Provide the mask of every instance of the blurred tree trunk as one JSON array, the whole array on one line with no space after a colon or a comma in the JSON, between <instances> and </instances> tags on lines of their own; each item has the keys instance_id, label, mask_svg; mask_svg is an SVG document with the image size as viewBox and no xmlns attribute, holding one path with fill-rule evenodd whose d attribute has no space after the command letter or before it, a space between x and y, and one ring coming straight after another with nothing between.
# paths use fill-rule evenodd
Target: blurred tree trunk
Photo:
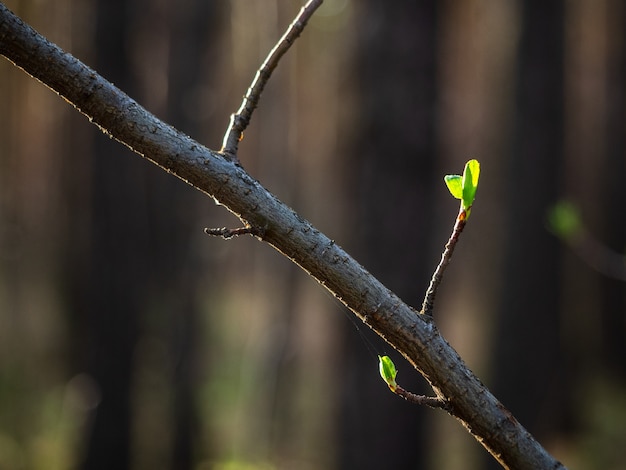
<instances>
[{"instance_id":1,"label":"blurred tree trunk","mask_svg":"<svg viewBox=\"0 0 626 470\"><path fill-rule=\"evenodd\" d=\"M201 224L196 219L198 203L203 199L157 169L127 156L128 150L96 131L93 137L92 230L90 248L91 265L85 287L90 294L83 307L88 313L88 371L100 386L101 402L96 412L84 468L129 468L131 463L152 466L170 462L171 468L184 469L193 467L197 429L194 389L195 371L194 353L198 328L196 298L198 267L190 248ZM189 0L182 4L157 5L141 1L107 0L97 2L95 41L95 68L181 129L191 134L198 133L203 114L199 93L207 78L203 68L209 33L217 31L209 23L215 20L215 8L211 2ZM166 353L158 364L145 363L135 353L152 344L163 344ZM158 386L141 383L142 369L152 367L164 379ZM158 396L157 409L149 409L152 395ZM161 410L168 402L171 415ZM150 424L156 418L160 420L156 426Z\"/></svg>"},{"instance_id":2,"label":"blurred tree trunk","mask_svg":"<svg viewBox=\"0 0 626 470\"><path fill-rule=\"evenodd\" d=\"M492 382L494 392L528 430L540 439L553 431L566 406L563 394L565 386L560 356L559 333L559 256L561 249L558 240L545 230L545 214L548 207L557 198L563 158L563 22L564 14L562 2L529 1L522 4L522 26L519 49L517 95L517 113L505 186L506 216L503 282L494 339Z\"/></svg>"},{"instance_id":3,"label":"blurred tree trunk","mask_svg":"<svg viewBox=\"0 0 626 470\"><path fill-rule=\"evenodd\" d=\"M158 295L161 286L168 285L167 299L169 308L168 314L172 328L170 347L173 361L171 375L171 385L173 389L173 445L171 461L171 469L190 469L195 467L195 458L200 455L207 459L211 454L210 442L198 442L197 377L196 344L201 339L199 327L197 296L201 268L191 249L195 238L203 235L199 232L198 207L207 202L199 195L193 194L172 178L155 179L155 188L151 193L158 197L150 200L155 222L162 221L162 225L154 227L155 233L162 233L164 237L153 237L154 252L164 254L162 262L153 295ZM168 4L167 26L170 39L169 43L167 113L169 122L192 135L203 135L203 126L214 128L219 125L209 121L204 110L203 91L211 85L213 76L208 76L207 58L216 54L219 31L219 8L216 2L204 0L185 0ZM171 213L171 217L165 218L161 215L164 208ZM207 269L207 263L203 263L202 269ZM203 314L212 313L205 308ZM213 119L221 121L222 115Z\"/></svg>"},{"instance_id":4,"label":"blurred tree trunk","mask_svg":"<svg viewBox=\"0 0 626 470\"><path fill-rule=\"evenodd\" d=\"M354 73L357 90L355 122L351 122L354 147L350 153L359 157L353 163L356 173L357 234L360 241L354 253L370 271L408 303L419 308L431 273L438 260L438 254L430 257L431 231L425 229L434 215L432 188L441 178L433 175L436 155L435 140L436 74L436 1L414 3L398 2L363 1L356 8L355 23L359 25ZM383 468L407 469L423 467L426 460L424 414L431 412L418 407L408 407L406 403L390 394L377 375L377 359L367 354L362 338L351 329L347 333L346 357L350 358L342 407L342 439L340 468L378 469ZM407 388L419 391L423 385L417 374L408 373L401 377ZM401 370L410 371L399 362Z\"/></svg>"},{"instance_id":5,"label":"blurred tree trunk","mask_svg":"<svg viewBox=\"0 0 626 470\"><path fill-rule=\"evenodd\" d=\"M626 282L611 277L609 266L622 273L624 269L624 249L626 241L626 222L623 217L623 181L626 174L626 144L625 139L626 97L624 85L626 81L626 9L621 1L576 2L568 7L566 70L566 181L564 194L579 210L586 232L584 245L599 248L587 252L586 259L569 248L565 253L563 267L563 336L574 389L568 393L576 397L570 405L570 417L574 429L585 437L580 439L591 451L587 461L590 468L618 468L622 465L623 433L612 428L607 422L616 419L622 409L623 385L626 372L626 325L624 321L626 308ZM603 419L604 410L609 410L610 420ZM588 396L593 396L593 402L589 403ZM597 269L604 265L604 273Z\"/></svg>"},{"instance_id":6,"label":"blurred tree trunk","mask_svg":"<svg viewBox=\"0 0 626 470\"><path fill-rule=\"evenodd\" d=\"M605 93L606 101L605 117L606 121L606 162L603 166L602 184L598 188L599 208L604 209L603 222L598 233L599 240L616 253L626 257L626 219L622 216L624 209L624 178L626 174L626 23L626 6L620 2L608 1L604 13L607 54ZM599 309L602 313L603 347L601 361L606 364L609 374L617 379L618 383L626 378L626 283L622 280L603 277L603 299ZM622 270L626 264L622 260Z\"/></svg>"},{"instance_id":7,"label":"blurred tree trunk","mask_svg":"<svg viewBox=\"0 0 626 470\"><path fill-rule=\"evenodd\" d=\"M87 333L89 339L88 370L99 388L101 400L96 411L84 464L85 469L127 469L130 465L131 405L130 406L132 354L138 336L137 325L140 293L142 289L145 247L146 225L141 223L145 214L144 202L136 193L137 184L144 183L144 168L137 162L125 157L126 151L115 142L101 135L96 135L93 140L94 146L92 203L91 266L87 288L89 293L85 310L88 314ZM123 0L100 0L96 6L95 67L111 80L132 93L135 88L129 76L130 58L127 52L129 3Z\"/></svg>"}]
</instances>

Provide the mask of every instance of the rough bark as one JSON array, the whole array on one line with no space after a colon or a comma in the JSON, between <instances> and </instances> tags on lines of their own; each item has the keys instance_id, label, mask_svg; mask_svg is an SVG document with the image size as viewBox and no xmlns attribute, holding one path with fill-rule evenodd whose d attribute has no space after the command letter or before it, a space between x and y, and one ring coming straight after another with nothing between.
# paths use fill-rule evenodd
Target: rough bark
<instances>
[{"instance_id":1,"label":"rough bark","mask_svg":"<svg viewBox=\"0 0 626 470\"><path fill-rule=\"evenodd\" d=\"M340 247L270 193L241 167L163 123L122 92L75 58L59 49L12 14L4 5L0 3L0 54L59 94L76 107L104 132L152 162L210 196L246 223L264 230L257 236L274 247L314 277L363 321L405 356L409 361L429 382L437 395L447 401L447 411L460 421L504 467L519 469L556 469L564 467L545 450L483 385L440 334L432 321L403 302L363 268Z\"/></svg>"}]
</instances>

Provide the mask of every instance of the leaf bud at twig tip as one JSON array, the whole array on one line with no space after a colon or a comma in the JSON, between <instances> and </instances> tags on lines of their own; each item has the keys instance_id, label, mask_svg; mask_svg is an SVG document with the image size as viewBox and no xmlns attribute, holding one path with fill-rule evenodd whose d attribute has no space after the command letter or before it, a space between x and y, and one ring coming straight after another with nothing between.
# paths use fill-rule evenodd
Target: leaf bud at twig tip
<instances>
[{"instance_id":1,"label":"leaf bud at twig tip","mask_svg":"<svg viewBox=\"0 0 626 470\"><path fill-rule=\"evenodd\" d=\"M463 175L445 175L444 180L452 196L461 201L461 213L458 218L466 219L469 217L476 193L480 174L480 164L477 160L473 159L467 162L464 168Z\"/></svg>"},{"instance_id":2,"label":"leaf bud at twig tip","mask_svg":"<svg viewBox=\"0 0 626 470\"><path fill-rule=\"evenodd\" d=\"M387 384L391 390L395 392L398 386L395 380L397 373L397 371L393 362L388 356L378 356L379 360L379 370L380 374L383 379Z\"/></svg>"}]
</instances>

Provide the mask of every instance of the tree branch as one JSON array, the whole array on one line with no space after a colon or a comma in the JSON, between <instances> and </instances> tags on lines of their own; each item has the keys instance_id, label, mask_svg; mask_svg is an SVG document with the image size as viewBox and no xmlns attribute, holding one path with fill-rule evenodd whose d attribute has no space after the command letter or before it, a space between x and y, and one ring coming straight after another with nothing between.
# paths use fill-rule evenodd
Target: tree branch
<instances>
[{"instance_id":1,"label":"tree branch","mask_svg":"<svg viewBox=\"0 0 626 470\"><path fill-rule=\"evenodd\" d=\"M428 380L437 395L447 402L446 410L458 419L504 467L519 469L560 469L564 467L539 444L486 388L439 333L430 317L420 314L400 300L335 243L280 201L240 167L217 152L208 149L158 119L91 69L44 38L14 15L0 2L0 54L65 98L102 130L140 155L210 196L240 218L245 227L264 227L263 239L315 278L363 321L395 348Z\"/></svg>"},{"instance_id":2,"label":"tree branch","mask_svg":"<svg viewBox=\"0 0 626 470\"><path fill-rule=\"evenodd\" d=\"M229 127L224 137L221 152L228 157L237 160L238 143L242 139L244 131L247 127L265 86L279 61L299 36L316 9L322 4L323 0L309 0L288 28L286 32L271 51L261 66L257 71L238 111L231 116Z\"/></svg>"},{"instance_id":3,"label":"tree branch","mask_svg":"<svg viewBox=\"0 0 626 470\"><path fill-rule=\"evenodd\" d=\"M455 248L461 234L466 224L467 219L465 210L461 210L458 215L451 235L445 246L440 262L434 272L432 277L423 302L422 308L420 312L428 316L432 316L436 294L439 286L443 278L443 275L452 257Z\"/></svg>"},{"instance_id":4,"label":"tree branch","mask_svg":"<svg viewBox=\"0 0 626 470\"><path fill-rule=\"evenodd\" d=\"M213 236L217 236L221 237L225 239L229 239L234 237L248 234L256 236L262 239L264 232L263 228L259 228L250 226L242 227L231 229L225 227L221 228L205 228L204 230L207 235Z\"/></svg>"},{"instance_id":5,"label":"tree branch","mask_svg":"<svg viewBox=\"0 0 626 470\"><path fill-rule=\"evenodd\" d=\"M412 403L419 405L428 406L435 409L440 409L447 410L447 404L445 400L439 397L434 397L422 395L418 395L406 390L398 385L393 392L399 396Z\"/></svg>"}]
</instances>

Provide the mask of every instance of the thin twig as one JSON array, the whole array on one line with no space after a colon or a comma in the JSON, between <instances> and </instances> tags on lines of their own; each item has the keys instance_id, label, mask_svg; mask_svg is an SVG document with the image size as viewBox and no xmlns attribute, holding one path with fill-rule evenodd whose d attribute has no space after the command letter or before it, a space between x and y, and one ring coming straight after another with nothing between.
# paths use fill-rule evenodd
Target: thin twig
<instances>
[{"instance_id":1,"label":"thin twig","mask_svg":"<svg viewBox=\"0 0 626 470\"><path fill-rule=\"evenodd\" d=\"M397 385L395 389L391 389L394 393L408 401L415 404L428 406L432 408L438 409L442 409L446 410L448 405L446 401L441 398L433 396L418 395L408 391Z\"/></svg>"},{"instance_id":2,"label":"thin twig","mask_svg":"<svg viewBox=\"0 0 626 470\"><path fill-rule=\"evenodd\" d=\"M433 316L433 309L436 293L443 277L444 272L451 259L454 249L458 241L460 235L466 224L467 218L467 214L465 210L461 210L458 215L451 235L446 245L439 264L433 274L422 305L421 313L429 316Z\"/></svg>"},{"instance_id":3,"label":"thin twig","mask_svg":"<svg viewBox=\"0 0 626 470\"><path fill-rule=\"evenodd\" d=\"M243 137L243 133L250 121L253 112L257 106L262 92L272 73L281 58L287 51L302 32L308 21L317 8L322 4L323 0L309 0L290 25L285 33L270 52L261 66L257 71L238 111L231 115L229 126L223 140L221 153L231 159L237 160L238 143Z\"/></svg>"},{"instance_id":4,"label":"thin twig","mask_svg":"<svg viewBox=\"0 0 626 470\"><path fill-rule=\"evenodd\" d=\"M219 228L205 228L204 231L207 235L214 236L219 236L225 239L229 239L238 236L249 234L262 238L265 232L263 228L251 226L242 227L230 229L225 227Z\"/></svg>"}]
</instances>

